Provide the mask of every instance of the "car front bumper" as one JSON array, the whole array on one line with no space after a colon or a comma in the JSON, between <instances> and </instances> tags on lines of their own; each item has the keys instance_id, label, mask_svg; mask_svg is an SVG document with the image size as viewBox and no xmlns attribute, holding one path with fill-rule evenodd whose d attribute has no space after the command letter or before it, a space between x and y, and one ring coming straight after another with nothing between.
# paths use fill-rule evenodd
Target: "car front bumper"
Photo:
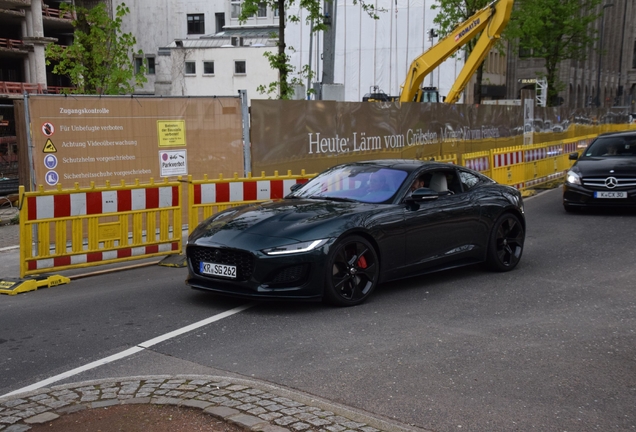
<instances>
[{"instance_id":1,"label":"car front bumper","mask_svg":"<svg viewBox=\"0 0 636 432\"><path fill-rule=\"evenodd\" d=\"M569 183L566 182L563 187L563 205L571 207L636 207L636 188L615 190L627 193L627 198L596 198L594 192L606 192L610 190L606 189L592 189L582 186Z\"/></svg>"},{"instance_id":2,"label":"car front bumper","mask_svg":"<svg viewBox=\"0 0 636 432\"><path fill-rule=\"evenodd\" d=\"M247 251L238 251L244 258L245 263L238 269L238 278L232 279L202 274L199 266L201 249L206 253L212 248L204 246L188 245L186 251L188 270L188 277L185 283L193 288L205 290L233 297L268 300L275 299L306 300L317 301L322 299L326 273L325 268L327 261L327 247L304 253L275 256L267 256L261 252ZM214 261L214 257L205 261Z\"/></svg>"}]
</instances>

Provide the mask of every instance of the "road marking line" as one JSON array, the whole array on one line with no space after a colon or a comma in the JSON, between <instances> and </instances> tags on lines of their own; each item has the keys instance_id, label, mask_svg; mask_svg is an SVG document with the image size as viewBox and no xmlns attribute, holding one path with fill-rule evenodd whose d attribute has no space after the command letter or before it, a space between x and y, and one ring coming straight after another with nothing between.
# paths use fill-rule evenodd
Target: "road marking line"
<instances>
[{"instance_id":1,"label":"road marking line","mask_svg":"<svg viewBox=\"0 0 636 432\"><path fill-rule=\"evenodd\" d=\"M178 336L192 331L209 324L231 316L246 310L256 304L254 303L249 303L230 310L226 311L189 325L141 343L133 347L116 354L101 359L35 383L25 387L0 396L0 399L41 388L56 382L95 368L127 357L142 351L152 346Z\"/></svg>"}]
</instances>

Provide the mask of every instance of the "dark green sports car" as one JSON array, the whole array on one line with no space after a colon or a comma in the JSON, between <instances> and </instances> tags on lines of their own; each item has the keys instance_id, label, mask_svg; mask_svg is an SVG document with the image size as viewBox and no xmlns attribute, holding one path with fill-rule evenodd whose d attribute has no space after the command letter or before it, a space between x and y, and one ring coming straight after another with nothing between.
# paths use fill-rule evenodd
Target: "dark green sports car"
<instances>
[{"instance_id":1,"label":"dark green sports car","mask_svg":"<svg viewBox=\"0 0 636 432\"><path fill-rule=\"evenodd\" d=\"M380 160L344 164L331 168L293 190L284 199L228 209L205 220L190 235L186 248L189 273L187 283L192 287L227 295L256 299L324 300L339 306L357 305L369 297L378 283L481 262L496 271L511 271L521 259L525 236L525 222L522 198L518 190L498 183L476 171L450 164L409 160Z\"/></svg>"}]
</instances>

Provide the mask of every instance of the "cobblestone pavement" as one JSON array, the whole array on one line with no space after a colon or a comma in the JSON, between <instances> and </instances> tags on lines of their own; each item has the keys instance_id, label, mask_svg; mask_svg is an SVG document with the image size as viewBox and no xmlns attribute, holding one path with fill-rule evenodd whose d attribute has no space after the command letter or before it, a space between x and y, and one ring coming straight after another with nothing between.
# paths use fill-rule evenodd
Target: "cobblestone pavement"
<instances>
[{"instance_id":1,"label":"cobblestone pavement","mask_svg":"<svg viewBox=\"0 0 636 432\"><path fill-rule=\"evenodd\" d=\"M86 409L105 407L121 404L148 404L171 405L202 409L205 413L231 422L250 430L268 432L403 432L424 431L418 428L382 419L301 393L255 381L227 377L182 375L178 376L152 376L90 381L47 388L0 399L0 432L27 432L34 424L50 422L64 415Z\"/></svg>"}]
</instances>

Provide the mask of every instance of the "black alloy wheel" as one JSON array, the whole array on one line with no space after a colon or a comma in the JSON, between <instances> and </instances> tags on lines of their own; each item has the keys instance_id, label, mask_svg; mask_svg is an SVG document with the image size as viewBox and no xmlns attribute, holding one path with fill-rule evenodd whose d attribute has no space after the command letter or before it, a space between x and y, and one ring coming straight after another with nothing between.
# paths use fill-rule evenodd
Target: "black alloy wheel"
<instances>
[{"instance_id":1,"label":"black alloy wheel","mask_svg":"<svg viewBox=\"0 0 636 432\"><path fill-rule=\"evenodd\" d=\"M336 243L329 254L325 292L325 300L337 306L355 306L366 300L373 291L379 278L379 267L377 255L371 244L361 236L349 236Z\"/></svg>"},{"instance_id":2,"label":"black alloy wheel","mask_svg":"<svg viewBox=\"0 0 636 432\"><path fill-rule=\"evenodd\" d=\"M487 265L492 270L502 272L509 271L515 268L522 256L525 237L525 231L521 222L517 216L511 213L504 213L494 224L489 243L488 250Z\"/></svg>"}]
</instances>

